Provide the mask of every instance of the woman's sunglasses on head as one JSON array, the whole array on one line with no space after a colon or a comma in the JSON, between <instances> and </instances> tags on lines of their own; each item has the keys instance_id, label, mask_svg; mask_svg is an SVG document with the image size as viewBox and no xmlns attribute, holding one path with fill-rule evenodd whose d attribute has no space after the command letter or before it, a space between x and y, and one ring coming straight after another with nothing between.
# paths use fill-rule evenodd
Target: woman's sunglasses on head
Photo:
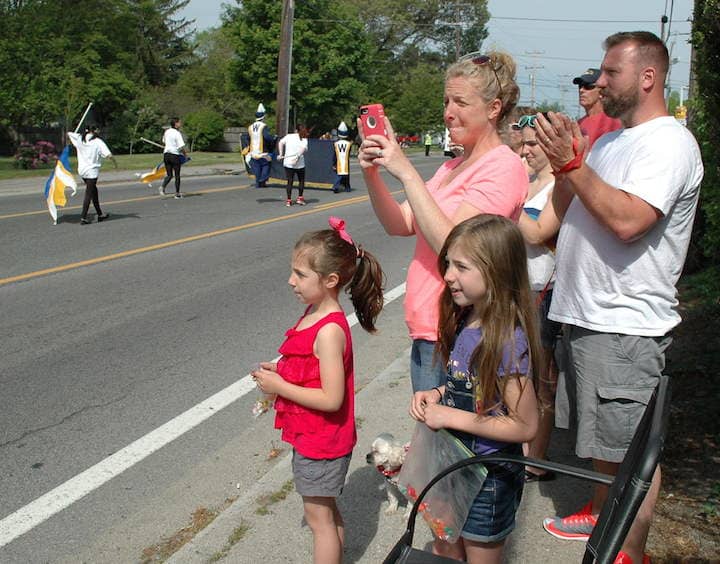
<instances>
[{"instance_id":1,"label":"woman's sunglasses on head","mask_svg":"<svg viewBox=\"0 0 720 564\"><path fill-rule=\"evenodd\" d=\"M520 118L517 122L511 124L511 128L514 130L520 130L524 128L524 127L528 127L535 128L536 117L535 113L531 115L525 115Z\"/></svg>"},{"instance_id":2,"label":"woman's sunglasses on head","mask_svg":"<svg viewBox=\"0 0 720 564\"><path fill-rule=\"evenodd\" d=\"M490 57L479 52L473 52L463 56L458 59L458 62L465 61L470 61L474 64L480 66L488 65L491 69L497 81L499 90L500 97L502 97L502 85L494 65L493 65Z\"/></svg>"},{"instance_id":3,"label":"woman's sunglasses on head","mask_svg":"<svg viewBox=\"0 0 720 564\"><path fill-rule=\"evenodd\" d=\"M537 114L531 114L527 115L523 115L517 122L509 124L512 129L517 131L522 129L525 127L530 127L534 129L536 125ZM541 112L544 117L549 120L549 116L547 112Z\"/></svg>"}]
</instances>

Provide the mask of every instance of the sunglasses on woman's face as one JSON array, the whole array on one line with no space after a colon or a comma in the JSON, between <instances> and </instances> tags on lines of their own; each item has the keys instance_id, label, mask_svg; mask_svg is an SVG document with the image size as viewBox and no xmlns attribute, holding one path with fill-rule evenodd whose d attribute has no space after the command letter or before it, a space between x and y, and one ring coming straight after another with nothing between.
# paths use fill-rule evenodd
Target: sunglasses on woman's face
<instances>
[{"instance_id":1,"label":"sunglasses on woman's face","mask_svg":"<svg viewBox=\"0 0 720 564\"><path fill-rule=\"evenodd\" d=\"M528 127L535 128L536 116L535 114L531 115L525 115L520 118L516 123L511 123L511 128L514 130L520 130L524 128L524 127Z\"/></svg>"},{"instance_id":2,"label":"sunglasses on woman's face","mask_svg":"<svg viewBox=\"0 0 720 564\"><path fill-rule=\"evenodd\" d=\"M579 84L578 87L579 89L584 90L588 90L588 91L592 90L596 88L596 84Z\"/></svg>"},{"instance_id":3,"label":"sunglasses on woman's face","mask_svg":"<svg viewBox=\"0 0 720 564\"><path fill-rule=\"evenodd\" d=\"M490 57L479 52L474 52L465 55L459 58L458 62L469 60L474 64L480 66L489 65L497 81L499 90L499 97L502 98L502 89L501 82L498 75L496 70L492 62Z\"/></svg>"}]
</instances>

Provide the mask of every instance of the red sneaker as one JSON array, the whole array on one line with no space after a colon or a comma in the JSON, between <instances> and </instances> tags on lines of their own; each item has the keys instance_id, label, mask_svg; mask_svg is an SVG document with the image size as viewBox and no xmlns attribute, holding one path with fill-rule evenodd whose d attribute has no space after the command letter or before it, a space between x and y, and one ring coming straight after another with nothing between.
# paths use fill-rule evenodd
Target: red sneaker
<instances>
[{"instance_id":1,"label":"red sneaker","mask_svg":"<svg viewBox=\"0 0 720 564\"><path fill-rule=\"evenodd\" d=\"M613 564L633 564L632 558L623 551L619 551ZM651 564L651 560L648 554L643 554L642 564Z\"/></svg>"},{"instance_id":2,"label":"red sneaker","mask_svg":"<svg viewBox=\"0 0 720 564\"><path fill-rule=\"evenodd\" d=\"M546 531L557 538L568 540L579 540L584 542L588 540L597 521L597 516L592 515L592 500L576 513L565 517L546 518L543 522L543 526Z\"/></svg>"}]
</instances>

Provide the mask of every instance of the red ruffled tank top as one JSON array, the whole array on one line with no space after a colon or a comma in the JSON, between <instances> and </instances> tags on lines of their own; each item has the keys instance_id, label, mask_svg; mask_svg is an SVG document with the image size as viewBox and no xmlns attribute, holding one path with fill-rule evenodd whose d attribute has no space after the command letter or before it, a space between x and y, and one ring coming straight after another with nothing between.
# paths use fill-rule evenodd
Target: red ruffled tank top
<instances>
[{"instance_id":1,"label":"red ruffled tank top","mask_svg":"<svg viewBox=\"0 0 720 564\"><path fill-rule=\"evenodd\" d=\"M276 417L275 428L282 429L282 440L289 443L303 456L318 459L328 459L344 456L351 452L357 440L354 413L354 374L351 332L343 312L332 312L311 326L301 330L295 329L309 312L309 308L294 326L286 332L286 339L278 351L282 356L277 365L277 372L287 381L296 385L311 388L321 388L319 360L313 353L313 346L318 333L327 324L334 323L340 326L345 334L346 344L343 359L345 375L345 392L343 404L337 412L325 412L301 406L287 399L278 396L275 402Z\"/></svg>"}]
</instances>

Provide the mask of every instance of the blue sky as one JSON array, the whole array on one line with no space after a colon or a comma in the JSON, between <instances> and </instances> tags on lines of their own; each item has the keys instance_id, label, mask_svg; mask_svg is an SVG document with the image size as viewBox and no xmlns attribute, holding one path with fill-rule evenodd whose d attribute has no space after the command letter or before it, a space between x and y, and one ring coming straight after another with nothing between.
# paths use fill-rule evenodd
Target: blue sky
<instances>
[{"instance_id":1,"label":"blue sky","mask_svg":"<svg viewBox=\"0 0 720 564\"><path fill-rule=\"evenodd\" d=\"M599 67L603 53L601 43L605 37L617 31L648 30L660 35L660 18L664 12L670 17L670 4L673 8L668 45L673 60L677 60L671 69L670 84L674 90L679 90L681 85L687 86L689 73L690 47L687 42L691 26L692 0L604 0L592 3L575 0L553 0L542 2L535 0L489 0L488 4L491 17L488 27L490 35L483 45L484 49L499 49L511 53L517 62L517 78L521 88L521 104L529 104L532 92L530 75L535 74L535 101L561 101L570 115L578 115L577 90L572 84L572 78L580 74L588 67ZM223 4L236 4L225 0L191 0L181 15L188 19L195 19L197 30L218 25Z\"/></svg>"}]
</instances>

